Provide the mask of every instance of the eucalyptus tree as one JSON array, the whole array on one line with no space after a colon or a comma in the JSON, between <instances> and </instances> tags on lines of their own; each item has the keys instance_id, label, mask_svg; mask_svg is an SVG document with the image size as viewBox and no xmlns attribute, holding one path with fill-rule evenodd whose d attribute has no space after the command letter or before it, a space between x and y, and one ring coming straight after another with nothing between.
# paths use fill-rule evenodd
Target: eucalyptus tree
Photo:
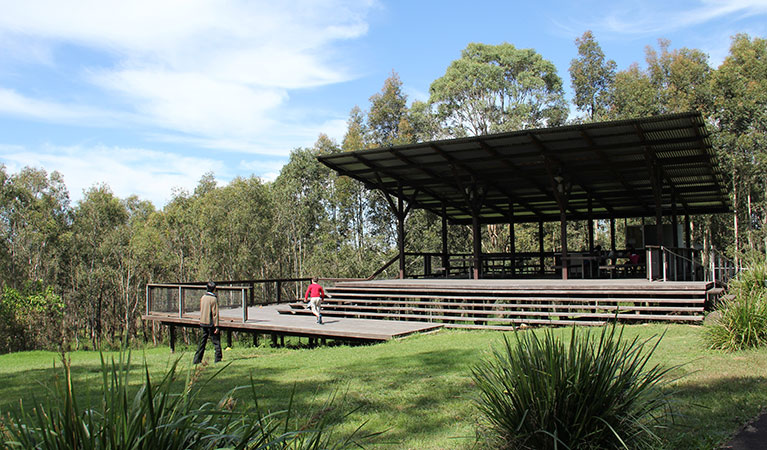
<instances>
[{"instance_id":1,"label":"eucalyptus tree","mask_svg":"<svg viewBox=\"0 0 767 450\"><path fill-rule=\"evenodd\" d=\"M712 70L708 62L708 55L697 49L684 48L669 50L670 41L661 38L658 42L659 51L647 46L646 53L647 70L652 84L656 92L656 101L661 109L660 113L670 113L692 111L699 111L705 116L711 116L712 97L710 81Z\"/></svg>"},{"instance_id":2,"label":"eucalyptus tree","mask_svg":"<svg viewBox=\"0 0 767 450\"><path fill-rule=\"evenodd\" d=\"M632 63L628 69L616 73L612 89L609 115L611 119L619 119L645 117L660 114L660 108L656 101L656 92L650 77L646 72L641 69L637 63Z\"/></svg>"},{"instance_id":3,"label":"eucalyptus tree","mask_svg":"<svg viewBox=\"0 0 767 450\"><path fill-rule=\"evenodd\" d=\"M72 228L73 232L72 289L70 296L75 302L68 306L78 313L72 316L75 329L88 331L94 347L99 347L105 334L113 338L118 334L121 315L117 308L120 303L120 261L128 246L128 241L125 231L129 216L125 204L116 197L106 185L90 187L75 208Z\"/></svg>"},{"instance_id":4,"label":"eucalyptus tree","mask_svg":"<svg viewBox=\"0 0 767 450\"><path fill-rule=\"evenodd\" d=\"M590 30L575 40L578 50L578 58L572 60L569 69L575 96L573 102L579 110L586 114L588 121L598 121L607 117L610 104L610 94L615 77L617 64L612 60L606 60L603 51Z\"/></svg>"},{"instance_id":5,"label":"eucalyptus tree","mask_svg":"<svg viewBox=\"0 0 767 450\"><path fill-rule=\"evenodd\" d=\"M641 117L667 113L694 111L700 112L706 117L711 116L712 98L710 80L712 70L708 63L708 56L700 50L684 48L669 50L670 41L662 39L659 42L659 50L647 46L645 60L647 67L644 71L636 62L626 70L618 72L612 85L610 114L611 118L622 118Z\"/></svg>"},{"instance_id":6,"label":"eucalyptus tree","mask_svg":"<svg viewBox=\"0 0 767 450\"><path fill-rule=\"evenodd\" d=\"M339 210L340 221L347 225L351 243L354 247L357 260L361 262L364 252L366 237L366 227L365 222L368 206L368 197L366 188L362 183L352 178L344 176L335 177L335 187ZM367 129L363 112L356 106L351 110L347 125L347 129L341 144L341 150L345 152L364 150L367 146Z\"/></svg>"},{"instance_id":7,"label":"eucalyptus tree","mask_svg":"<svg viewBox=\"0 0 767 450\"><path fill-rule=\"evenodd\" d=\"M368 115L368 130L370 134L370 141L377 146L383 146L410 143L412 132L408 120L407 96L403 93L401 80L396 72L392 71L391 75L386 79L380 92L371 96L369 100L371 105Z\"/></svg>"},{"instance_id":8,"label":"eucalyptus tree","mask_svg":"<svg viewBox=\"0 0 767 450\"><path fill-rule=\"evenodd\" d=\"M409 109L408 121L412 130L413 142L422 142L429 141L440 138L442 135L439 122L429 103L422 101L413 101Z\"/></svg>"},{"instance_id":9,"label":"eucalyptus tree","mask_svg":"<svg viewBox=\"0 0 767 450\"><path fill-rule=\"evenodd\" d=\"M315 253L319 245L319 231L322 223L328 220L326 205L328 186L328 169L315 158L319 153L316 148L297 148L292 151L288 162L282 169L273 186L276 204L273 236L282 240L282 245L287 253L283 267L292 276L303 276L320 268L308 263L310 259L320 259Z\"/></svg>"},{"instance_id":10,"label":"eucalyptus tree","mask_svg":"<svg viewBox=\"0 0 767 450\"><path fill-rule=\"evenodd\" d=\"M740 240L739 218L745 218L750 231L755 220L761 230L767 225L767 171L765 164L767 160L767 69L767 40L760 38L752 38L744 34L733 36L729 54L713 76L712 85L714 95L715 117L719 132L717 138L721 150L720 155L729 167L732 177L734 216L734 248L736 256L742 248ZM767 237L762 230L763 250L767 248ZM751 241L749 246L754 247L755 243Z\"/></svg>"},{"instance_id":11,"label":"eucalyptus tree","mask_svg":"<svg viewBox=\"0 0 767 450\"><path fill-rule=\"evenodd\" d=\"M430 87L430 102L436 109L436 113L444 129L451 136L485 135L489 133L558 125L564 123L567 117L567 109L561 80L554 65L532 49L519 49L508 43L493 45L471 43L461 52L461 57L450 64L443 76L433 82Z\"/></svg>"},{"instance_id":12,"label":"eucalyptus tree","mask_svg":"<svg viewBox=\"0 0 767 450\"><path fill-rule=\"evenodd\" d=\"M65 257L66 252L63 246L66 238L65 234L69 225L69 195L61 174L54 171L49 176L45 170L25 167L19 173L8 175L3 168L2 174L3 182L0 188L0 227L2 231L3 247L7 253L6 270L2 280L12 286L19 287L27 281L43 279L48 283L55 284L61 282L61 258Z\"/></svg>"},{"instance_id":13,"label":"eucalyptus tree","mask_svg":"<svg viewBox=\"0 0 767 450\"><path fill-rule=\"evenodd\" d=\"M409 143L413 142L412 128L408 121L407 98L402 89L402 83L397 73L393 72L385 81L381 91L370 97L370 108L367 119L368 139L370 147L381 147ZM386 246L396 242L396 232L391 215L388 204L379 191L370 191L368 199L368 207L366 220L372 231L371 235L378 238L378 242L370 244Z\"/></svg>"},{"instance_id":14,"label":"eucalyptus tree","mask_svg":"<svg viewBox=\"0 0 767 450\"><path fill-rule=\"evenodd\" d=\"M271 241L273 210L273 201L270 189L258 177L252 176L247 178L237 177L226 185L209 190L198 199L200 215L206 219L199 222L200 230L204 251L198 274L198 279L226 279L235 280L259 278L266 278L275 274L271 272L272 260L275 255Z\"/></svg>"}]
</instances>

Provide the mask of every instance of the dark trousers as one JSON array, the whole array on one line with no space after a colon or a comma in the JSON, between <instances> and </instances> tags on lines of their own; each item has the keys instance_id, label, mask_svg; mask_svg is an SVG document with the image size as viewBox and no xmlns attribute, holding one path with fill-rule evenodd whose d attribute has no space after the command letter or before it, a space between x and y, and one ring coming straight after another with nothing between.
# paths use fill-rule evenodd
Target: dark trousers
<instances>
[{"instance_id":1,"label":"dark trousers","mask_svg":"<svg viewBox=\"0 0 767 450\"><path fill-rule=\"evenodd\" d=\"M218 333L213 333L216 327L208 326L201 326L202 334L196 353L195 352L193 363L198 364L202 361L208 338L209 336L214 346L215 352L215 362L218 362L222 360L222 350L220 342L220 329Z\"/></svg>"}]
</instances>

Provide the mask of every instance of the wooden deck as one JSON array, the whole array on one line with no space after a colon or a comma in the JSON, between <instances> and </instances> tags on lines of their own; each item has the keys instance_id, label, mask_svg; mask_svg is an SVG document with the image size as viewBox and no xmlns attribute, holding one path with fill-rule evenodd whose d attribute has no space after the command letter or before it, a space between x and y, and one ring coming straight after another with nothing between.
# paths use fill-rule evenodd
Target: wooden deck
<instances>
[{"instance_id":1,"label":"wooden deck","mask_svg":"<svg viewBox=\"0 0 767 450\"><path fill-rule=\"evenodd\" d=\"M323 316L323 325L315 323L315 316L302 314L279 314L278 310L286 305L277 305L248 307L248 320L243 323L241 308L229 308L220 310L220 326L221 330L265 334L275 334L279 336L294 336L314 338L326 338L360 342L369 342L384 341L407 336L411 334L429 331L440 328L442 324L403 321L329 317ZM154 312L141 317L145 320L156 321L169 326L195 327L199 326L199 313L189 313L179 318L177 314L165 314Z\"/></svg>"},{"instance_id":2,"label":"wooden deck","mask_svg":"<svg viewBox=\"0 0 767 450\"><path fill-rule=\"evenodd\" d=\"M271 334L274 343L278 337L291 336L359 342L384 341L443 327L450 328L508 330L521 326L601 325L614 320L626 323L661 322L702 323L705 311L720 293L711 282L664 282L641 279L587 279L565 280L543 279L406 279L396 280L348 281L325 287L330 296L323 303L323 324L319 325L303 303L297 300L266 306L248 306L246 322L241 306L222 307L220 326L223 330L252 333L255 339L259 334ZM174 342L174 329L178 327L197 327L199 314L193 304L178 300L177 307L158 301L157 308L166 308L165 312L154 312L152 296L148 295L147 308L150 312L142 318L170 326L171 347ZM182 287L158 287L170 290L188 300L199 298L199 286L189 288L189 295L181 295Z\"/></svg>"}]
</instances>

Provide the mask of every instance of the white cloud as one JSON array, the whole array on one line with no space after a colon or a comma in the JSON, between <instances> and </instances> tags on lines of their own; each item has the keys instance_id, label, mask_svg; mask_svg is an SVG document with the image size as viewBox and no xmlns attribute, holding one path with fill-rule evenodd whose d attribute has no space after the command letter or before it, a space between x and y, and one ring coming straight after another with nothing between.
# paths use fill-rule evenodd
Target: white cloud
<instances>
[{"instance_id":1,"label":"white cloud","mask_svg":"<svg viewBox=\"0 0 767 450\"><path fill-rule=\"evenodd\" d=\"M679 7L678 3L665 1L643 2L631 2L629 6L618 6L612 11L606 13L600 25L596 28L616 33L627 34L660 34L697 25L728 16L740 15L741 17L767 13L767 0L700 0L698 6L690 7Z\"/></svg>"},{"instance_id":2,"label":"white cloud","mask_svg":"<svg viewBox=\"0 0 767 450\"><path fill-rule=\"evenodd\" d=\"M142 199L152 201L156 207L162 207L170 200L174 187L192 191L205 172L212 172L220 178L226 178L228 173L224 163L210 158L200 158L143 149L96 146L92 147L75 146L71 147L60 147L46 146L33 149L15 146L0 146L0 163L5 164L9 172L14 173L26 166L43 168L49 172L57 171L63 174L66 185L74 202L82 198L83 191L97 184L106 183L118 197L125 198L134 194Z\"/></svg>"},{"instance_id":3,"label":"white cloud","mask_svg":"<svg viewBox=\"0 0 767 450\"><path fill-rule=\"evenodd\" d=\"M293 125L278 119L289 109L290 91L346 81L356 76L334 53L333 42L358 38L367 32L366 13L373 5L373 1L337 0L305 0L286 2L240 0L223 2L210 0L134 0L130 1L82 0L75 3L52 0L26 0L22 2L4 2L0 21L0 50L5 42L25 42L40 54L37 60L60 65L71 64L69 60L58 60L57 48L67 44L76 53L85 49L97 55L78 71L90 83L113 97L111 104L129 104L132 110L113 114L121 117L124 126L157 127L207 140L238 142L229 148L248 147L261 135ZM34 95L5 90L0 99L0 111L38 119L69 121L74 116L93 126L103 116L94 105L73 105L59 98L35 99ZM320 120L313 116L308 128L315 128Z\"/></svg>"},{"instance_id":4,"label":"white cloud","mask_svg":"<svg viewBox=\"0 0 767 450\"><path fill-rule=\"evenodd\" d=\"M281 156L286 157L294 148L311 146L321 134L325 134L340 144L346 131L347 125L345 119L338 118L320 122L275 122L274 127L267 133L251 137L253 139L209 138L175 134L156 134L152 136L153 140L169 143L182 144L219 151L226 151L256 155L275 156Z\"/></svg>"},{"instance_id":5,"label":"white cloud","mask_svg":"<svg viewBox=\"0 0 767 450\"><path fill-rule=\"evenodd\" d=\"M119 92L133 102L138 112L152 119L153 124L165 128L195 135L212 136L246 137L258 134L273 126L272 120L268 118L268 111L280 105L287 96L286 92L276 89L251 87L246 85L221 81L198 73L188 73L146 70L127 70L97 76L98 83Z\"/></svg>"},{"instance_id":6,"label":"white cloud","mask_svg":"<svg viewBox=\"0 0 767 450\"><path fill-rule=\"evenodd\" d=\"M0 114L3 114L56 122L73 123L84 120L104 123L116 120L112 113L93 107L78 105L69 105L55 101L44 100L27 97L13 90L0 87Z\"/></svg>"}]
</instances>

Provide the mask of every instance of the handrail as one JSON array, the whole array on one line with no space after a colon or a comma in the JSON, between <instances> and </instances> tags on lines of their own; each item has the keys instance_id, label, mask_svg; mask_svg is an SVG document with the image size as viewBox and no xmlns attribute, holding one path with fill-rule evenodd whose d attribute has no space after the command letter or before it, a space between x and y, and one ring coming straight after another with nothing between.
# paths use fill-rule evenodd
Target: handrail
<instances>
[{"instance_id":1,"label":"handrail","mask_svg":"<svg viewBox=\"0 0 767 450\"><path fill-rule=\"evenodd\" d=\"M400 258L400 255L396 255L375 272L364 280L369 281L373 279L377 276L384 271L396 261Z\"/></svg>"},{"instance_id":2,"label":"handrail","mask_svg":"<svg viewBox=\"0 0 767 450\"><path fill-rule=\"evenodd\" d=\"M240 280L212 280L217 284L225 285L238 284L267 283L276 282L287 282L306 281L310 281L312 277L299 277L295 278L272 278L262 279ZM190 281L192 282L174 283L150 283L152 286L165 284L173 286L183 285L196 286L200 285L205 286L208 281Z\"/></svg>"},{"instance_id":3,"label":"handrail","mask_svg":"<svg viewBox=\"0 0 767 450\"><path fill-rule=\"evenodd\" d=\"M203 289L206 287L197 283L179 283L175 284L163 283L148 283L146 286L146 314L149 315L152 313L152 292L151 288L156 288L177 289L177 310L179 318L184 318L185 310L186 306L183 293L184 289ZM216 289L222 291L240 291L241 295L239 301L242 314L242 322L245 323L248 319L248 309L246 291L253 292L250 286L223 286L217 286Z\"/></svg>"},{"instance_id":4,"label":"handrail","mask_svg":"<svg viewBox=\"0 0 767 450\"><path fill-rule=\"evenodd\" d=\"M707 251L700 249L686 249L699 255L708 254L709 264L705 264L701 261L689 258L677 251L681 248L673 248L660 245L647 245L646 247L648 254L648 279L652 279L651 267L652 256L652 252L657 251L662 260L658 262L661 267L663 280L666 281L668 273L668 256L690 263L693 275L696 268L702 268L705 274L703 278L710 281L726 283L726 281L739 271L739 268L728 258L716 249L711 248ZM715 259L719 259L720 265L716 264ZM721 260L726 261L722 267Z\"/></svg>"},{"instance_id":5,"label":"handrail","mask_svg":"<svg viewBox=\"0 0 767 450\"><path fill-rule=\"evenodd\" d=\"M205 284L193 283L147 283L146 286L149 287L162 287L175 288L179 287L192 288L205 288ZM233 290L248 289L250 286L242 286L218 285L217 283L217 290Z\"/></svg>"}]
</instances>

